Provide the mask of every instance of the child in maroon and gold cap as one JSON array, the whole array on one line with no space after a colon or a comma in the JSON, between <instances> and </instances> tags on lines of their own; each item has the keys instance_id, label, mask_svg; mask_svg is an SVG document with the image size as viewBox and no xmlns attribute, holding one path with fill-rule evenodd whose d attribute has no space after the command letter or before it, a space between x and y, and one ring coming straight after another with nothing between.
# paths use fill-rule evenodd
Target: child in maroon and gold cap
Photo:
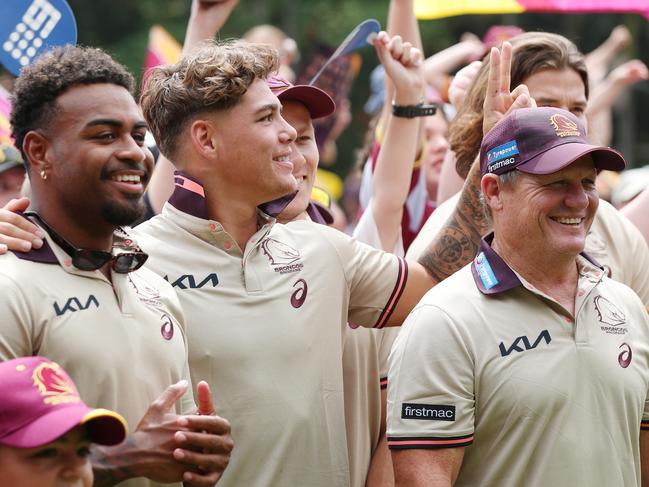
<instances>
[{"instance_id":1,"label":"child in maroon and gold cap","mask_svg":"<svg viewBox=\"0 0 649 487\"><path fill-rule=\"evenodd\" d=\"M64 370L57 364L42 357L24 357L0 363L0 478L3 485L18 487L92 487L93 475L89 457L91 443L114 446L124 440L127 432L126 421L117 413L107 410L90 408L80 398L75 385Z\"/></svg>"}]
</instances>

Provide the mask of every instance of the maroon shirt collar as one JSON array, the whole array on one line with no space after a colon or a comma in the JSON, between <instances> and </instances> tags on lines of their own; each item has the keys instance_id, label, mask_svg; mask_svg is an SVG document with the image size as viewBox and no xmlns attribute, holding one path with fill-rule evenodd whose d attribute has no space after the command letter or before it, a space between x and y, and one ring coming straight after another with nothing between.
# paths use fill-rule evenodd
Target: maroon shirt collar
<instances>
[{"instance_id":1,"label":"maroon shirt collar","mask_svg":"<svg viewBox=\"0 0 649 487\"><path fill-rule=\"evenodd\" d=\"M175 188L173 193L168 202L177 209L192 216L207 220L209 219L207 208L205 201L205 194L202 184L194 178L181 171L176 171L174 176L175 178ZM263 204L258 206L259 211L270 217L276 218L294 198L297 192L291 194Z\"/></svg>"},{"instance_id":2,"label":"maroon shirt collar","mask_svg":"<svg viewBox=\"0 0 649 487\"><path fill-rule=\"evenodd\" d=\"M484 294L488 295L495 294L510 290L522 284L520 280L514 272L494 250L491 246L494 236L493 232L486 236L481 240L478 252L471 264L471 269L474 280L479 290ZM582 251L581 255L595 266L603 270L602 266L586 253Z\"/></svg>"}]
</instances>

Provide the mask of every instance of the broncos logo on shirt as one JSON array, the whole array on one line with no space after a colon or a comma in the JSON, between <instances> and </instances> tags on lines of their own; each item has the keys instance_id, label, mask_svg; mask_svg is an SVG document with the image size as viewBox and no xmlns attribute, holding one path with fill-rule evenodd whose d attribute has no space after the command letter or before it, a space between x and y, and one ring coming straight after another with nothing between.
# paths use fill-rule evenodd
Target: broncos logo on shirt
<instances>
[{"instance_id":1,"label":"broncos logo on shirt","mask_svg":"<svg viewBox=\"0 0 649 487\"><path fill-rule=\"evenodd\" d=\"M607 325L615 327L626 323L626 318L623 312L607 299L601 296L597 296L594 300L595 307L598 314L599 321Z\"/></svg>"},{"instance_id":2,"label":"broncos logo on shirt","mask_svg":"<svg viewBox=\"0 0 649 487\"><path fill-rule=\"evenodd\" d=\"M282 266L291 264L297 261L301 257L298 251L286 244L272 238L267 238L262 244L263 251L269 258L271 265L276 266Z\"/></svg>"}]
</instances>

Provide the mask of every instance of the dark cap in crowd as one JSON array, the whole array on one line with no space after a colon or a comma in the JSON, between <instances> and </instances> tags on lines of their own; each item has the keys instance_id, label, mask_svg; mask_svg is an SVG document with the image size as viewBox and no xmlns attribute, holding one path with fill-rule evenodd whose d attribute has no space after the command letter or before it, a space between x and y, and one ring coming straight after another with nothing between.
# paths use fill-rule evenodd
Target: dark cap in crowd
<instances>
[{"instance_id":1,"label":"dark cap in crowd","mask_svg":"<svg viewBox=\"0 0 649 487\"><path fill-rule=\"evenodd\" d=\"M538 108L525 108L514 111L499 122L484 138L481 145L480 156L481 171L483 175L488 173L501 174L517 169L522 172L533 174L550 174L560 170L588 153L592 156L596 169L620 171L627 165L622 155L611 148L593 145L588 142L585 129L581 121L571 113L561 109L550 107Z\"/></svg>"},{"instance_id":2,"label":"dark cap in crowd","mask_svg":"<svg viewBox=\"0 0 649 487\"><path fill-rule=\"evenodd\" d=\"M123 441L127 433L127 425L125 419L116 412L88 407L81 399L75 385L61 366L43 357L34 356L15 359L0 363L0 383L2 387L0 394L0 444L20 448L32 448L44 445L57 439L79 425L85 425L90 441L103 445L116 445Z\"/></svg>"},{"instance_id":3,"label":"dark cap in crowd","mask_svg":"<svg viewBox=\"0 0 649 487\"><path fill-rule=\"evenodd\" d=\"M306 106L313 120L332 114L335 110L336 106L332 98L324 91L314 86L308 85L294 85L280 76L274 75L267 78L267 83L273 93L281 100L292 100L303 103Z\"/></svg>"}]
</instances>

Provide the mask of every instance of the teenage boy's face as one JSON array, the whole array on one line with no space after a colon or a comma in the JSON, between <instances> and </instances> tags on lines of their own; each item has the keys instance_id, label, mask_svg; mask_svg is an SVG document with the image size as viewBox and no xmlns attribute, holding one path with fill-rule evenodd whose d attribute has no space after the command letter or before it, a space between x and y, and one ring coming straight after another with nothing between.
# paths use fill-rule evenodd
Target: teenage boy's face
<instances>
[{"instance_id":1,"label":"teenage boy's face","mask_svg":"<svg viewBox=\"0 0 649 487\"><path fill-rule=\"evenodd\" d=\"M2 485L17 487L91 487L93 483L93 471L89 460L90 444L83 427L77 427L58 439L52 442L37 448L18 448L0 445L0 477Z\"/></svg>"}]
</instances>

